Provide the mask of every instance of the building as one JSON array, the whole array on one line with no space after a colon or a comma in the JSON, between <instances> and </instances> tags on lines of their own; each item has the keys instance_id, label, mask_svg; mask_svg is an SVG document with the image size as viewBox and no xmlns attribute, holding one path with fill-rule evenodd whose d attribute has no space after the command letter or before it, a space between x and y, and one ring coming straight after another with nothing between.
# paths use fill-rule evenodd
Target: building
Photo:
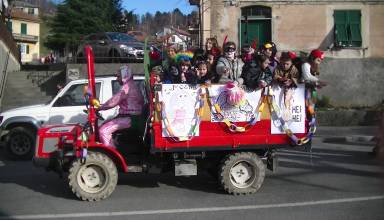
<instances>
[{"instance_id":1,"label":"building","mask_svg":"<svg viewBox=\"0 0 384 220\"><path fill-rule=\"evenodd\" d=\"M304 51L316 48L327 50L329 55L335 57L384 57L384 43L381 39L384 35L384 27L381 23L384 19L384 1L372 0L349 1L341 0L321 0L317 1L309 0L289 0L285 1L277 0L212 0L208 1L198 0L190 0L190 4L199 5L201 16L201 30L202 38L205 39L211 36L216 36L221 43L226 35L231 40L239 44L250 43L255 39L261 44L269 40L277 42L281 50L287 50Z\"/></svg>"},{"instance_id":2,"label":"building","mask_svg":"<svg viewBox=\"0 0 384 220\"><path fill-rule=\"evenodd\" d=\"M12 5L10 11L10 18L7 22L8 29L11 30L13 36L17 43L21 56L21 63L28 63L38 61L40 56L40 29L39 10L38 6L28 3L20 1L12 1Z\"/></svg>"},{"instance_id":3,"label":"building","mask_svg":"<svg viewBox=\"0 0 384 220\"><path fill-rule=\"evenodd\" d=\"M167 45L170 44L177 45L179 49L181 49L185 50L190 47L191 41L191 34L186 31L182 30L178 28L170 27L164 27L163 31L156 33L156 36L158 40L162 40L163 43Z\"/></svg>"},{"instance_id":4,"label":"building","mask_svg":"<svg viewBox=\"0 0 384 220\"><path fill-rule=\"evenodd\" d=\"M322 77L329 81L329 85L321 91L321 95L330 97L333 105L348 106L361 106L374 105L382 101L384 96L382 70L384 66L384 0L378 0L244 0L190 0L190 4L199 6L200 22L200 37L203 42L209 37L217 37L219 44L223 41L225 37L239 45L256 41L260 45L267 41L271 40L277 44L279 51L291 50L303 54L317 48L324 50L327 58L322 66Z\"/></svg>"}]
</instances>

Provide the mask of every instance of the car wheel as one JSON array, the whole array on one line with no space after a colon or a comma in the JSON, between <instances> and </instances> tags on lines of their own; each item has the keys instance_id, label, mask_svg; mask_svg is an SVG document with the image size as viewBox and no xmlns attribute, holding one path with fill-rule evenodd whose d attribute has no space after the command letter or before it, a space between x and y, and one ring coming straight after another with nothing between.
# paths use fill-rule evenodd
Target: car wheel
<instances>
[{"instance_id":1,"label":"car wheel","mask_svg":"<svg viewBox=\"0 0 384 220\"><path fill-rule=\"evenodd\" d=\"M237 195L244 194L251 194L257 192L261 186L264 180L265 176L265 167L261 159L255 153L249 152L240 152L238 153L230 154L223 159L219 173L219 181L222 186L226 192Z\"/></svg>"},{"instance_id":2,"label":"car wheel","mask_svg":"<svg viewBox=\"0 0 384 220\"><path fill-rule=\"evenodd\" d=\"M30 129L23 127L16 127L11 129L7 136L7 139L5 149L7 154L9 158L14 159L25 160L30 159L32 158L35 146L35 135L32 129Z\"/></svg>"},{"instance_id":3,"label":"car wheel","mask_svg":"<svg viewBox=\"0 0 384 220\"><path fill-rule=\"evenodd\" d=\"M102 153L96 152L90 152L83 163L80 159L75 160L72 164L70 168L68 177L69 185L73 193L80 199L86 201L98 201L106 198L111 195L117 185L118 177L117 169L113 161L106 155Z\"/></svg>"}]
</instances>

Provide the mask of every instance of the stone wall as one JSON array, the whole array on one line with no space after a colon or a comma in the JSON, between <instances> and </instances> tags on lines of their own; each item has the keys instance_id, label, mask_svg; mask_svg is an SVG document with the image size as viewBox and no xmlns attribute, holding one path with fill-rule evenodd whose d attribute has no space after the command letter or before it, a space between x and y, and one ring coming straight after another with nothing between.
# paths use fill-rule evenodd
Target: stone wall
<instances>
[{"instance_id":1,"label":"stone wall","mask_svg":"<svg viewBox=\"0 0 384 220\"><path fill-rule=\"evenodd\" d=\"M14 53L9 53L9 49L7 45L0 39L0 107L1 105L4 94L4 91L6 84L7 77L8 73L21 70L20 69L20 64L17 59L13 54ZM9 58L8 60L6 59Z\"/></svg>"},{"instance_id":2,"label":"stone wall","mask_svg":"<svg viewBox=\"0 0 384 220\"><path fill-rule=\"evenodd\" d=\"M83 78L87 78L87 65L85 64L67 64L66 71L66 81L68 82L74 80ZM96 76L109 75L114 75L121 66L126 64L112 63L95 63L95 74ZM144 75L144 68L143 63L130 63L127 65L129 65L132 71L135 75Z\"/></svg>"},{"instance_id":3,"label":"stone wall","mask_svg":"<svg viewBox=\"0 0 384 220\"><path fill-rule=\"evenodd\" d=\"M384 58L367 58L363 59L325 59L321 66L321 73L320 78L328 82L330 84L319 91L319 96L325 96L329 97L332 105L335 106L344 106L348 107L353 106L372 106L381 103L384 99Z\"/></svg>"}]
</instances>

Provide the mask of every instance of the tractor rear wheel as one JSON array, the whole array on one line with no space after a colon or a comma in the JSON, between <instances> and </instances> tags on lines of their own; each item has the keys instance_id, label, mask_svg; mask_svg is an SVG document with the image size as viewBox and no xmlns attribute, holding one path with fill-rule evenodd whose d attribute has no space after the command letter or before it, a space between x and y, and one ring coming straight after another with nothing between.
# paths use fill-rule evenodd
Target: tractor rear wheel
<instances>
[{"instance_id":1,"label":"tractor rear wheel","mask_svg":"<svg viewBox=\"0 0 384 220\"><path fill-rule=\"evenodd\" d=\"M222 161L221 166L219 172L219 182L226 192L237 195L244 194L251 194L257 192L261 186L264 180L265 176L265 167L262 160L258 157L256 153L248 152L240 152L238 153L230 154L225 157Z\"/></svg>"},{"instance_id":2,"label":"tractor rear wheel","mask_svg":"<svg viewBox=\"0 0 384 220\"><path fill-rule=\"evenodd\" d=\"M69 185L72 191L78 198L82 200L93 201L98 201L106 198L111 195L115 188L117 184L118 176L117 169L113 161L106 155L102 153L96 152L89 152L86 160L82 162L81 159L78 159L73 162L70 168L68 177Z\"/></svg>"}]
</instances>

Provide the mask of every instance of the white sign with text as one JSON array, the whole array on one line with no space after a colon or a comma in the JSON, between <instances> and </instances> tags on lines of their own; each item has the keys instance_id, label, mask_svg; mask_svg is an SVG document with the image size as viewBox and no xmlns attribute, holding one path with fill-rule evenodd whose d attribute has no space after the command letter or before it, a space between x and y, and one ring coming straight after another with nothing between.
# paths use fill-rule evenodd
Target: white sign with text
<instances>
[{"instance_id":1,"label":"white sign with text","mask_svg":"<svg viewBox=\"0 0 384 220\"><path fill-rule=\"evenodd\" d=\"M294 133L305 133L305 116L306 113L305 108L305 88L304 84L299 84L297 88L287 89L282 88L278 86L272 87L275 98L276 103L279 107L280 111L280 114L282 118L288 126L290 130ZM271 134L282 134L285 132L281 128L281 123L279 120L275 120L271 119Z\"/></svg>"}]
</instances>

